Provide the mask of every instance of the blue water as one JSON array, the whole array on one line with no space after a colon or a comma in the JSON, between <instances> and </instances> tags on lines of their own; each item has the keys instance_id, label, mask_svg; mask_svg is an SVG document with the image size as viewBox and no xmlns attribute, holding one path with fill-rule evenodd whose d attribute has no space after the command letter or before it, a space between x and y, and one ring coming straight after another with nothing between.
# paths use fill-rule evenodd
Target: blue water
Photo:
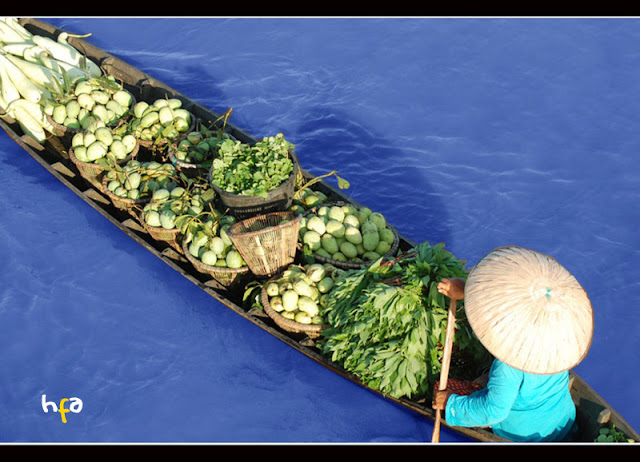
<instances>
[{"instance_id":1,"label":"blue water","mask_svg":"<svg viewBox=\"0 0 640 462\"><path fill-rule=\"evenodd\" d=\"M595 335L589 355L575 370L636 428L640 428L638 391L640 355L640 284L638 280L640 207L640 19L630 18L44 18L48 22L78 34L93 33L89 40L219 113L233 107L232 122L258 138L281 132L294 144L303 167L318 175L335 169L351 182L350 196L386 215L402 234L415 241L442 242L470 267L494 247L515 243L552 255L574 274L588 292L595 311ZM129 238L57 180L5 134L0 134L0 275L0 442L235 442L420 443L430 441L433 423L332 373L224 307ZM80 414L68 413L65 425L57 412L42 412L41 395L54 402L77 396L84 403ZM464 436L443 428L441 442L468 442Z\"/></svg>"}]
</instances>

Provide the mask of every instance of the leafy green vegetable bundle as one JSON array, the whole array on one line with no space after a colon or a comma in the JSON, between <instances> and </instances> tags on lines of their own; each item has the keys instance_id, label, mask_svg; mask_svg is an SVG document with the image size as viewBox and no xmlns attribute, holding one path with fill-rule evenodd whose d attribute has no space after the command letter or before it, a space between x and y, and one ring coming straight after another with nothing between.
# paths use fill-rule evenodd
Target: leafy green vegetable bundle
<instances>
[{"instance_id":1,"label":"leafy green vegetable bundle","mask_svg":"<svg viewBox=\"0 0 640 462\"><path fill-rule=\"evenodd\" d=\"M322 314L329 327L324 330L318 345L322 353L355 375L366 385L392 397L418 398L431 396L433 386L439 375L446 332L448 300L437 291L437 283L443 278L466 277L463 261L457 259L440 244L432 246L425 242L392 261L381 264L380 260L367 268L348 271L345 276L337 281ZM474 336L459 303L456 319L455 354L470 358L474 370L465 372L472 375L488 364L489 355ZM456 372L452 362L452 378Z\"/></svg>"},{"instance_id":2,"label":"leafy green vegetable bundle","mask_svg":"<svg viewBox=\"0 0 640 462\"><path fill-rule=\"evenodd\" d=\"M211 182L220 189L232 194L267 197L268 193L279 186L289 178L294 169L293 161L289 153L295 146L284 138L282 132L274 136L266 137L254 144L249 144L230 139L223 141L219 146L217 157L212 161Z\"/></svg>"}]
</instances>

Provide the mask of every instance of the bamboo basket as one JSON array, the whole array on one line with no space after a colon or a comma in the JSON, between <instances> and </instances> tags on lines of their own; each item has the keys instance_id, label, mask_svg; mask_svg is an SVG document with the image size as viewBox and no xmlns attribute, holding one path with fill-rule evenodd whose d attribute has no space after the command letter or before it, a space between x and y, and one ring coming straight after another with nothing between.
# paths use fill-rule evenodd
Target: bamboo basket
<instances>
[{"instance_id":1,"label":"bamboo basket","mask_svg":"<svg viewBox=\"0 0 640 462\"><path fill-rule=\"evenodd\" d=\"M181 254L183 253L182 246L180 241L181 235L180 229L176 227L171 229L167 229L160 227L149 226L140 214L139 220L150 235L151 237L157 241L161 241L166 243Z\"/></svg>"},{"instance_id":2,"label":"bamboo basket","mask_svg":"<svg viewBox=\"0 0 640 462\"><path fill-rule=\"evenodd\" d=\"M203 262L193 256L188 250L188 245L184 240L182 243L182 253L193 266L199 272L210 276L220 284L228 288L239 286L244 282L251 273L248 266L244 266L240 268L236 268L218 267L204 264Z\"/></svg>"},{"instance_id":3,"label":"bamboo basket","mask_svg":"<svg viewBox=\"0 0 640 462\"><path fill-rule=\"evenodd\" d=\"M101 185L103 191L111 201L114 206L119 209L125 211L129 213L136 218L138 217L135 211L136 207L142 206L150 201L151 197L149 196L137 199L126 198L120 197L115 194L108 189L108 181L106 175L102 175Z\"/></svg>"},{"instance_id":4,"label":"bamboo basket","mask_svg":"<svg viewBox=\"0 0 640 462\"><path fill-rule=\"evenodd\" d=\"M82 162L75 157L72 146L69 150L69 157L78 170L81 176L101 192L105 192L101 179L101 174L104 172L105 168L92 162ZM136 145L131 153L124 159L117 162L118 165L122 165L132 159L137 155L139 148L139 143L136 143Z\"/></svg>"},{"instance_id":5,"label":"bamboo basket","mask_svg":"<svg viewBox=\"0 0 640 462\"><path fill-rule=\"evenodd\" d=\"M295 184L300 168L298 159L293 151L289 151L290 156L293 163L293 170L288 179L286 180L276 188L268 192L267 197L255 196L251 196L231 193L224 190L212 182L211 176L212 166L207 173L207 178L224 208L229 210L230 214L239 219L244 219L273 212L284 211L290 207L292 203L295 190Z\"/></svg>"},{"instance_id":6,"label":"bamboo basket","mask_svg":"<svg viewBox=\"0 0 640 462\"><path fill-rule=\"evenodd\" d=\"M286 211L268 213L245 219L234 224L228 230L228 235L253 273L257 276L270 276L276 273L293 262L296 254L300 216L296 212Z\"/></svg>"},{"instance_id":7,"label":"bamboo basket","mask_svg":"<svg viewBox=\"0 0 640 462\"><path fill-rule=\"evenodd\" d=\"M57 123L49 114L44 114L49 124L52 126L54 135L62 138L66 142L70 142L75 134L85 132L82 128L78 129L65 126ZM123 120L126 120L130 110L134 107L136 103L136 99L131 93L127 91L132 99L131 105L129 109L122 118L118 120L118 123Z\"/></svg>"},{"instance_id":8,"label":"bamboo basket","mask_svg":"<svg viewBox=\"0 0 640 462\"><path fill-rule=\"evenodd\" d=\"M45 116L48 122L51 126L53 130L53 135L63 138L63 140L70 142L74 135L78 133L82 133L83 131L82 129L78 129L65 126L57 123L53 119L50 115L46 114Z\"/></svg>"},{"instance_id":9,"label":"bamboo basket","mask_svg":"<svg viewBox=\"0 0 640 462\"><path fill-rule=\"evenodd\" d=\"M284 317L272 308L269 302L269 298L264 284L261 290L261 302L265 312L276 324L284 330L293 333L303 333L312 339L318 338L323 330L330 326L326 325L308 324L300 323Z\"/></svg>"},{"instance_id":10,"label":"bamboo basket","mask_svg":"<svg viewBox=\"0 0 640 462\"><path fill-rule=\"evenodd\" d=\"M143 216L143 209L138 210L136 215L138 220L153 239L157 241L164 242L181 254L183 253L181 242L181 238L182 234L179 228L175 227L171 229L166 229L162 227L149 226Z\"/></svg>"},{"instance_id":11,"label":"bamboo basket","mask_svg":"<svg viewBox=\"0 0 640 462\"><path fill-rule=\"evenodd\" d=\"M372 264L374 262L364 260L359 262L335 260L315 254L309 256L318 263L328 263L336 267L343 269L358 269L366 267ZM382 255L383 260L387 260L395 255L399 248L399 235L396 229L387 223L387 228L393 231L394 239L388 252ZM321 207L341 206L348 205L359 209L359 207L350 203L339 201L333 202L323 203L311 208L300 216L305 217L312 213L314 213ZM302 248L302 244L299 242L299 248Z\"/></svg>"}]
</instances>

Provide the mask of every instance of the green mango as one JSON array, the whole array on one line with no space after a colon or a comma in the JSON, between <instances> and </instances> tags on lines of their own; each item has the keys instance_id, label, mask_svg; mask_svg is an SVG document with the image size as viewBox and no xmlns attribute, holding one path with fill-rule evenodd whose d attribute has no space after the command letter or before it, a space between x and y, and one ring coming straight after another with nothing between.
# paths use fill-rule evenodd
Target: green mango
<instances>
[{"instance_id":1,"label":"green mango","mask_svg":"<svg viewBox=\"0 0 640 462\"><path fill-rule=\"evenodd\" d=\"M225 259L228 267L236 269L245 266L245 262L240 254L237 250L230 250L227 254Z\"/></svg>"},{"instance_id":2,"label":"green mango","mask_svg":"<svg viewBox=\"0 0 640 462\"><path fill-rule=\"evenodd\" d=\"M374 251L378 244L380 239L377 231L365 231L362 235L363 239L362 244L365 250L370 251Z\"/></svg>"}]
</instances>

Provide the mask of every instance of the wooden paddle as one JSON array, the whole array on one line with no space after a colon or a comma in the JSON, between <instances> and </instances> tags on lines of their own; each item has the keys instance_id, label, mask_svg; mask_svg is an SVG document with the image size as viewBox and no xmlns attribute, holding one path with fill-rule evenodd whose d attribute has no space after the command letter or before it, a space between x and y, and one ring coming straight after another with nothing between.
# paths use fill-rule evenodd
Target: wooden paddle
<instances>
[{"instance_id":1,"label":"wooden paddle","mask_svg":"<svg viewBox=\"0 0 640 462\"><path fill-rule=\"evenodd\" d=\"M446 390L449 370L450 366L454 332L455 331L456 307L457 300L452 298L449 305L447 326L443 357L439 383L439 390L441 391ZM441 410L437 408L431 442L435 443L439 442L440 432Z\"/></svg>"}]
</instances>

